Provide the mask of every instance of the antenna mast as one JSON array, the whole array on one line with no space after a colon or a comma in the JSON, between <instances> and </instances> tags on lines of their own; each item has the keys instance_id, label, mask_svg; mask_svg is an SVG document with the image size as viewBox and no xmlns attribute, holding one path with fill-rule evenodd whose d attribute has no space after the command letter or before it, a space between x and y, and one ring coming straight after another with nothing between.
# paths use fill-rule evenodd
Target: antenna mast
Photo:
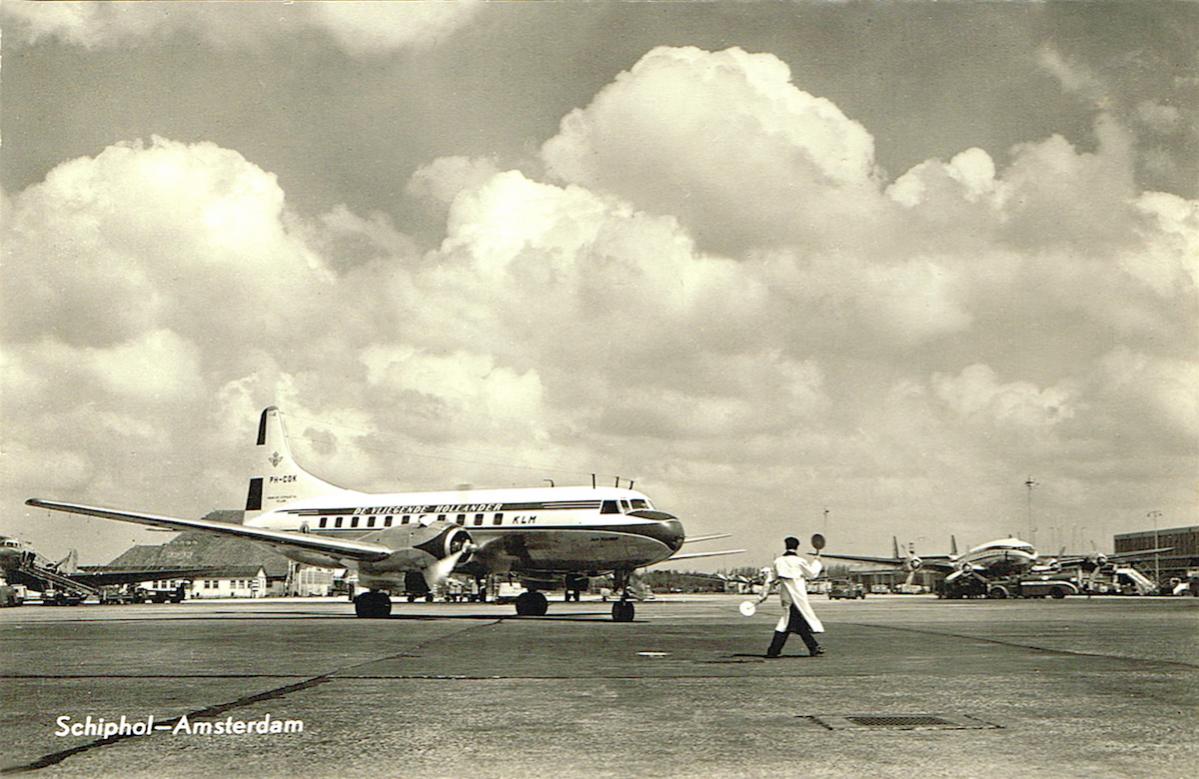
<instances>
[{"instance_id":1,"label":"antenna mast","mask_svg":"<svg viewBox=\"0 0 1199 779\"><path fill-rule=\"evenodd\" d=\"M1032 498L1033 488L1040 485L1029 475L1024 483L1027 488L1027 517L1029 533L1029 543L1035 545L1035 535L1036 529L1033 525L1032 506Z\"/></svg>"}]
</instances>

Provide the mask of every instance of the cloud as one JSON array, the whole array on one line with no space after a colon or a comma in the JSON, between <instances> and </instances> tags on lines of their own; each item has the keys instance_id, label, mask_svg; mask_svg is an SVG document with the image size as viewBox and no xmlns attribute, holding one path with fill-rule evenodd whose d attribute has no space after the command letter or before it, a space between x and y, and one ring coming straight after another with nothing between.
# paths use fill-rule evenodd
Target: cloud
<instances>
[{"instance_id":1,"label":"cloud","mask_svg":"<svg viewBox=\"0 0 1199 779\"><path fill-rule=\"evenodd\" d=\"M1037 56L1038 65L1057 80L1065 91L1097 104L1101 104L1108 98L1108 89L1102 78L1094 71L1082 62L1065 57L1053 44L1046 43L1039 48Z\"/></svg>"},{"instance_id":2,"label":"cloud","mask_svg":"<svg viewBox=\"0 0 1199 779\"><path fill-rule=\"evenodd\" d=\"M778 245L781 241L828 238L826 223L865 217L878 204L873 139L861 125L845 116L835 104L795 87L788 66L772 54L752 54L735 47L721 52L661 47L651 51L596 95L590 104L563 117L558 134L542 146L541 155L551 175L562 181L614 194L650 212L676 215L704 244L732 254L749 247Z\"/></svg>"},{"instance_id":3,"label":"cloud","mask_svg":"<svg viewBox=\"0 0 1199 779\"><path fill-rule=\"evenodd\" d=\"M348 55L361 57L386 56L400 51L433 47L472 21L481 4L476 2L364 3L321 2L288 4L220 4L214 7L203 4L150 3L40 2L14 0L4 3L3 14L21 40L31 44L50 39L90 49L114 47L180 35L198 35L211 45L250 47L261 45L263 41L292 39L314 29L323 32Z\"/></svg>"},{"instance_id":4,"label":"cloud","mask_svg":"<svg viewBox=\"0 0 1199 779\"><path fill-rule=\"evenodd\" d=\"M1182 114L1180 110L1175 106L1158 103L1151 100L1145 100L1138 103L1136 109L1136 115L1139 121L1154 132L1165 135L1175 132L1181 125Z\"/></svg>"},{"instance_id":5,"label":"cloud","mask_svg":"<svg viewBox=\"0 0 1199 779\"><path fill-rule=\"evenodd\" d=\"M62 467L51 476L21 464L3 471L3 495L15 512L30 493L126 504L132 494L146 510L191 512L241 504L245 475L240 458L265 404L284 407L300 458L320 475L357 489L435 488L462 482L492 485L587 482L590 471L631 477L699 532L713 531L755 504L751 545L832 504L845 517L844 546L951 519L972 536L994 532L1023 507L1021 480L1033 470L1063 522L1137 501L1186 506L1191 482L1178 476L1199 442L1194 393L1199 313L1199 202L1135 187L1131 132L1109 113L1096 117L1094 147L1081 148L1060 135L1030 139L1001 156L976 148L921 162L890 181L875 167L871 134L827 100L812 95L772 55L658 48L571 113L541 148L548 175L463 155L432 159L410 178L407 190L445 213L440 243L423 251L387 216L336 205L308 217L292 211L276 176L214 143L127 142L58 165L44 180L6 198L2 402L6 453ZM1111 475L1133 467L1149 474L1135 484L1116 486Z\"/></svg>"}]
</instances>

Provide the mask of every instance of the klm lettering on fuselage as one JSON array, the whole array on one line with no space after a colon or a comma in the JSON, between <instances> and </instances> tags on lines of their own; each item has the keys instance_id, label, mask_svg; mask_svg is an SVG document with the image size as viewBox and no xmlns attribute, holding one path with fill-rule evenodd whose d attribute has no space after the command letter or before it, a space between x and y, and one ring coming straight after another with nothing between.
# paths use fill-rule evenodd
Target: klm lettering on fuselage
<instances>
[{"instance_id":1,"label":"klm lettering on fuselage","mask_svg":"<svg viewBox=\"0 0 1199 779\"><path fill-rule=\"evenodd\" d=\"M503 503L474 503L472 504L454 504L364 507L357 507L351 512L355 515L396 514L438 514L500 511L503 507Z\"/></svg>"}]
</instances>

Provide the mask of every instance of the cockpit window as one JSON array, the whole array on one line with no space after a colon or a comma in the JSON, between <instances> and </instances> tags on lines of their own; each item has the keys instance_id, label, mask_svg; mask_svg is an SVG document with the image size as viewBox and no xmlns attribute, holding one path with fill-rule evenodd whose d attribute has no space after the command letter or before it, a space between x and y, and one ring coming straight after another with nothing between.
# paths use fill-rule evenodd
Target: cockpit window
<instances>
[{"instance_id":1,"label":"cockpit window","mask_svg":"<svg viewBox=\"0 0 1199 779\"><path fill-rule=\"evenodd\" d=\"M620 503L622 511L626 512L630 510L630 505L628 500L621 499Z\"/></svg>"},{"instance_id":2,"label":"cockpit window","mask_svg":"<svg viewBox=\"0 0 1199 779\"><path fill-rule=\"evenodd\" d=\"M603 514L615 514L620 513L616 500L606 500L602 502L600 513Z\"/></svg>"},{"instance_id":3,"label":"cockpit window","mask_svg":"<svg viewBox=\"0 0 1199 779\"><path fill-rule=\"evenodd\" d=\"M631 499L631 505L634 510L641 509L650 509L651 507L648 501L644 499Z\"/></svg>"}]
</instances>

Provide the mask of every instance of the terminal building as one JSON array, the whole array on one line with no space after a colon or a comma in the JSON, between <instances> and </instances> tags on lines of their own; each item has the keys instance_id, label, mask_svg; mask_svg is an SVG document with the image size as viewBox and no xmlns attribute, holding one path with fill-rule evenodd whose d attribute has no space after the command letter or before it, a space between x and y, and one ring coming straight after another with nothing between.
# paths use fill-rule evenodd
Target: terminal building
<instances>
[{"instance_id":1,"label":"terminal building","mask_svg":"<svg viewBox=\"0 0 1199 779\"><path fill-rule=\"evenodd\" d=\"M1184 581L1199 577L1199 525L1182 527L1139 531L1114 535L1114 551L1118 553L1133 552L1155 548L1172 547L1170 551L1138 561L1137 568L1151 576L1158 576L1160 584L1168 586L1172 580Z\"/></svg>"}]
</instances>

